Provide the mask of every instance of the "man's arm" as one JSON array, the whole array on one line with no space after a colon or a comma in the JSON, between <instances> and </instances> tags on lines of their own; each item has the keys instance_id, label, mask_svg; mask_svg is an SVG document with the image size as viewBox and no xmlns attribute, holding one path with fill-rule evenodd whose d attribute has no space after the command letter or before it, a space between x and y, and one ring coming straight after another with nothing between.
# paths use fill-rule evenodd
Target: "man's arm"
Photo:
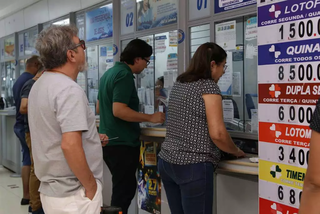
<instances>
[{"instance_id":1,"label":"man's arm","mask_svg":"<svg viewBox=\"0 0 320 214\"><path fill-rule=\"evenodd\" d=\"M21 100L20 109L21 110L19 110L21 114L27 114L28 112L28 98L22 98Z\"/></svg>"},{"instance_id":2,"label":"man's arm","mask_svg":"<svg viewBox=\"0 0 320 214\"><path fill-rule=\"evenodd\" d=\"M159 112L152 114L145 114L137 112L128 107L127 104L122 103L118 102L114 102L113 105L113 115L116 117L125 121L132 122L144 122L159 123L163 123L165 120L165 114L160 112Z\"/></svg>"},{"instance_id":3,"label":"man's arm","mask_svg":"<svg viewBox=\"0 0 320 214\"><path fill-rule=\"evenodd\" d=\"M137 112L128 107L127 104L116 102L114 103L113 104L113 114L114 116L126 121L131 122L142 122L159 123L163 123L165 119L165 115L163 113L159 112L152 114L145 114Z\"/></svg>"},{"instance_id":4,"label":"man's arm","mask_svg":"<svg viewBox=\"0 0 320 214\"><path fill-rule=\"evenodd\" d=\"M100 114L99 105L99 100L97 100L96 107L96 114Z\"/></svg>"},{"instance_id":5,"label":"man's arm","mask_svg":"<svg viewBox=\"0 0 320 214\"><path fill-rule=\"evenodd\" d=\"M28 112L28 97L30 92L33 85L32 80L31 82L30 80L26 82L23 86L20 93L21 95L21 102L20 106L19 111L21 114L27 114Z\"/></svg>"},{"instance_id":6,"label":"man's arm","mask_svg":"<svg viewBox=\"0 0 320 214\"><path fill-rule=\"evenodd\" d=\"M75 175L86 190L86 196L92 200L97 190L97 186L96 181L88 165L84 151L82 145L82 131L76 131L74 132L67 132L62 135L61 147L67 162L70 168Z\"/></svg>"},{"instance_id":7,"label":"man's arm","mask_svg":"<svg viewBox=\"0 0 320 214\"><path fill-rule=\"evenodd\" d=\"M136 91L134 86L132 74L125 74L125 75L118 77L118 78L115 82L115 84L113 90L113 104L112 108L114 116L125 121L132 122L144 122L159 123L163 123L165 119L165 115L164 114L159 112L151 115L140 113L136 111L135 111L128 106L130 102L133 93Z\"/></svg>"},{"instance_id":8,"label":"man's arm","mask_svg":"<svg viewBox=\"0 0 320 214\"><path fill-rule=\"evenodd\" d=\"M78 179L85 189L86 195L89 199L93 198L97 188L95 179L88 165L85 154L82 144L82 131L88 131L88 125L87 118L88 114L87 99L82 89L76 86L72 86L60 92L58 96L54 99L55 103L54 103L56 111L56 117L61 129L62 133L61 148L68 164L70 168L74 174ZM100 142L95 142L100 144Z\"/></svg>"}]
</instances>

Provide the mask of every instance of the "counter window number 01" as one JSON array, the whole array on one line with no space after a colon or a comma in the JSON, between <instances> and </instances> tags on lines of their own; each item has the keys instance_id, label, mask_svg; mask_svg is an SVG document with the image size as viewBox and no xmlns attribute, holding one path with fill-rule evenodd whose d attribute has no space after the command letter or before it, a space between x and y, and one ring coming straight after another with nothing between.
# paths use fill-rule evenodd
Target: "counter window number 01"
<instances>
[{"instance_id":1,"label":"counter window number 01","mask_svg":"<svg viewBox=\"0 0 320 214\"><path fill-rule=\"evenodd\" d=\"M301 166L303 166L305 163L308 164L309 155L309 151L305 152L303 149L299 149L298 152L298 161ZM289 160L293 161L292 162L292 163L296 163L297 156L296 158L296 152L295 148L292 148L292 149L289 156ZM279 148L280 155L278 157L280 161L284 161L285 157L284 149L281 145Z\"/></svg>"},{"instance_id":2,"label":"counter window number 01","mask_svg":"<svg viewBox=\"0 0 320 214\"><path fill-rule=\"evenodd\" d=\"M207 7L207 1L209 0L197 0L197 9L200 10L202 9L202 6L205 10Z\"/></svg>"},{"instance_id":3,"label":"counter window number 01","mask_svg":"<svg viewBox=\"0 0 320 214\"><path fill-rule=\"evenodd\" d=\"M295 204L296 202L296 194L295 190L291 189L290 188L289 195L290 193L289 200L291 204ZM284 193L283 189L284 190L283 186L280 185L278 188L278 197L280 201L281 199L281 202L284 198ZM299 204L300 204L302 192L301 190L299 193Z\"/></svg>"}]
</instances>

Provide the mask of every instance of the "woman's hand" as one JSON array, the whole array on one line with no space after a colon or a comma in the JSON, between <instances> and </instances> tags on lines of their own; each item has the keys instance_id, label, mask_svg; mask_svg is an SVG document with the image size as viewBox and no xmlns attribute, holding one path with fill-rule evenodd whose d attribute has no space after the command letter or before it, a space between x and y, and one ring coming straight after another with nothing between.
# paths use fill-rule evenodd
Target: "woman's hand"
<instances>
[{"instance_id":1,"label":"woman's hand","mask_svg":"<svg viewBox=\"0 0 320 214\"><path fill-rule=\"evenodd\" d=\"M236 153L232 154L238 158L245 157L246 156L244 152L242 150L238 148L238 151Z\"/></svg>"}]
</instances>

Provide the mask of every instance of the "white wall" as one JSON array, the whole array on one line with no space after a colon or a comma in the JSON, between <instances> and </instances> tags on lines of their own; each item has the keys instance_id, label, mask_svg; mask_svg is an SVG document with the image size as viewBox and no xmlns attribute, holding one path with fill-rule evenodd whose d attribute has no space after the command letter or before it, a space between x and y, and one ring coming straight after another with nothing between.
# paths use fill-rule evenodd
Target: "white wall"
<instances>
[{"instance_id":1,"label":"white wall","mask_svg":"<svg viewBox=\"0 0 320 214\"><path fill-rule=\"evenodd\" d=\"M86 8L95 4L102 2L104 0L80 0L81 4L81 8Z\"/></svg>"},{"instance_id":2,"label":"white wall","mask_svg":"<svg viewBox=\"0 0 320 214\"><path fill-rule=\"evenodd\" d=\"M22 11L20 11L4 19L5 27L5 34L8 35L13 33L24 29L24 12Z\"/></svg>"},{"instance_id":3,"label":"white wall","mask_svg":"<svg viewBox=\"0 0 320 214\"><path fill-rule=\"evenodd\" d=\"M51 20L59 17L69 13L70 12L77 11L81 9L81 4L80 0L48 0L49 15L49 19Z\"/></svg>"},{"instance_id":4,"label":"white wall","mask_svg":"<svg viewBox=\"0 0 320 214\"><path fill-rule=\"evenodd\" d=\"M49 21L48 4L48 0L43 0L31 6L24 9L24 29L27 29L36 25L40 22L45 22Z\"/></svg>"},{"instance_id":5,"label":"white wall","mask_svg":"<svg viewBox=\"0 0 320 214\"><path fill-rule=\"evenodd\" d=\"M12 15L7 17L0 21L0 38L11 34L17 32L27 29L36 25L42 23L55 19L68 14L71 12L75 12L81 10L98 3L104 1L102 0L42 0L28 7L23 9Z\"/></svg>"}]
</instances>

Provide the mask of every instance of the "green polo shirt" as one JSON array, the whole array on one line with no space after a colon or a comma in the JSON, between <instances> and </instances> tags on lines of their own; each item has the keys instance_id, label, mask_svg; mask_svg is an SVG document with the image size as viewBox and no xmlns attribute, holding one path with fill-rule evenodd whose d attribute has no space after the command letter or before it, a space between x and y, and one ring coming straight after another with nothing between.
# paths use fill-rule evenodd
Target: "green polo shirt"
<instances>
[{"instance_id":1,"label":"green polo shirt","mask_svg":"<svg viewBox=\"0 0 320 214\"><path fill-rule=\"evenodd\" d=\"M138 122L129 122L122 120L118 118L113 115L113 103L116 102L127 104L128 107L138 112L139 110L139 100L136 88L134 84L134 77L132 72L129 66L124 63L120 62L116 62L114 66L105 72L105 74L101 77L100 81L98 99L99 99L100 119L99 132L106 135L110 138L119 137L118 139L110 141L107 146L124 145L135 147L140 145L139 136L140 138L140 127Z\"/></svg>"}]
</instances>

